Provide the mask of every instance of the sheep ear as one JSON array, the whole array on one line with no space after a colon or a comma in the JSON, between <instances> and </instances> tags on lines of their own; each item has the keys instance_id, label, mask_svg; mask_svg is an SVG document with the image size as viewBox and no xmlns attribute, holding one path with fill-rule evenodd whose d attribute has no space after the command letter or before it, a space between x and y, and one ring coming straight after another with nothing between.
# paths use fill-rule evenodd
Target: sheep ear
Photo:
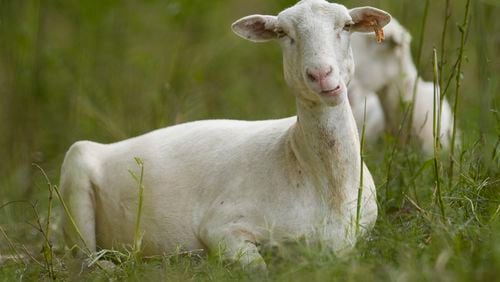
<instances>
[{"instance_id":1,"label":"sheep ear","mask_svg":"<svg viewBox=\"0 0 500 282\"><path fill-rule=\"evenodd\" d=\"M371 7L360 7L349 10L349 13L354 23L350 31L361 32L375 32L376 37L378 42L381 42L384 38L384 34L382 28L390 22L391 18L390 14L382 10Z\"/></svg>"},{"instance_id":2,"label":"sheep ear","mask_svg":"<svg viewBox=\"0 0 500 282\"><path fill-rule=\"evenodd\" d=\"M277 37L275 30L277 25L277 16L261 15L251 15L238 20L232 24L232 30L239 36L248 40L255 42L263 42L268 41Z\"/></svg>"}]
</instances>

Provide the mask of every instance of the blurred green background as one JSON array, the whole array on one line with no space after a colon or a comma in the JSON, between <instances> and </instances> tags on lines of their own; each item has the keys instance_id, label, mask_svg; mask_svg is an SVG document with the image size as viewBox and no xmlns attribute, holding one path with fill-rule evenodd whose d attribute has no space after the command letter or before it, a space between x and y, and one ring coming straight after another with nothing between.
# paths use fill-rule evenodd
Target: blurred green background
<instances>
[{"instance_id":1,"label":"blurred green background","mask_svg":"<svg viewBox=\"0 0 500 282\"><path fill-rule=\"evenodd\" d=\"M0 194L4 200L31 193L39 175L31 163L39 163L55 181L65 152L75 140L87 139L102 142L112 142L176 123L208 118L255 119L277 118L293 115L295 110L294 98L287 90L283 80L280 48L276 43L254 44L240 39L231 32L230 23L243 16L254 13L275 14L296 2L292 0L268 1L219 1L146 0L142 1L0 0ZM498 110L500 38L500 1L473 0L471 8L473 18L466 47L462 99L460 106L459 125L466 134L469 127L496 138L495 115L490 109ZM395 0L363 1L340 1L348 7L371 5L387 10L410 30L413 36L414 55L417 51L425 1ZM444 1L431 1L421 65L423 76L432 81L431 65L432 47L439 47L444 17ZM445 70L450 69L457 52L459 33L456 24L462 22L465 0L453 0L448 32Z\"/></svg>"},{"instance_id":2,"label":"blurred green background","mask_svg":"<svg viewBox=\"0 0 500 282\"><path fill-rule=\"evenodd\" d=\"M265 1L261 0L204 1L198 0L122 0L0 0L0 203L20 199L44 201L46 193L45 179L31 163L39 163L56 185L59 178L59 171L65 152L73 142L84 139L107 143L138 135L154 129L192 120L221 118L253 120L279 118L295 114L295 102L292 94L287 92L282 73L281 53L277 43L255 44L242 40L231 32L229 25L240 17L255 13L275 14L296 2L292 0ZM500 0L472 0L471 5L471 24L468 33L463 70L463 85L459 107L458 122L465 144L481 142L484 146L473 155L477 161L496 153L500 134L499 92L500 52ZM415 56L419 45L425 1L406 0L338 1L348 7L371 5L388 11L410 30L413 37L412 48ZM445 0L431 1L425 30L421 64L422 77L432 81L432 48L441 46ZM465 0L452 0L445 47L444 77L448 78L458 54L460 35L457 25L463 21ZM383 178L378 168L384 155L368 157L368 165L373 169L376 179ZM12 223L22 216L22 212L5 208L0 217ZM390 151L382 141L373 151ZM454 94L453 81L447 95ZM499 177L498 167L492 173ZM498 161L489 164L497 167Z\"/></svg>"}]
</instances>

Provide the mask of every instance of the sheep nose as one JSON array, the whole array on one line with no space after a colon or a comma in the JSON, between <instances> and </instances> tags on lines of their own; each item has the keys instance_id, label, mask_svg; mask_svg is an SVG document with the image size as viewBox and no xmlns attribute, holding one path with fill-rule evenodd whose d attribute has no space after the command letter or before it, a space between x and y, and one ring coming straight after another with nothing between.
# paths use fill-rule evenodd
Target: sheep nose
<instances>
[{"instance_id":1,"label":"sheep nose","mask_svg":"<svg viewBox=\"0 0 500 282\"><path fill-rule=\"evenodd\" d=\"M315 82L319 82L323 80L328 77L332 73L333 69L332 66L323 66L325 67L311 68L307 68L306 71L307 76L310 81Z\"/></svg>"}]
</instances>

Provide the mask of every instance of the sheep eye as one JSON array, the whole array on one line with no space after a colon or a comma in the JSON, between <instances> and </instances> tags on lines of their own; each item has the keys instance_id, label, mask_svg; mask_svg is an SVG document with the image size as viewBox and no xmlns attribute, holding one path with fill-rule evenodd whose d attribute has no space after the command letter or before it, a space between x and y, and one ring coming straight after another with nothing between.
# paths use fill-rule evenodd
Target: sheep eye
<instances>
[{"instance_id":1,"label":"sheep eye","mask_svg":"<svg viewBox=\"0 0 500 282\"><path fill-rule=\"evenodd\" d=\"M288 35L287 34L282 28L281 28L279 27L275 29L275 33L276 33L278 38L282 38Z\"/></svg>"},{"instance_id":2,"label":"sheep eye","mask_svg":"<svg viewBox=\"0 0 500 282\"><path fill-rule=\"evenodd\" d=\"M354 24L353 22L348 22L344 25L343 30L346 31L350 31L352 27Z\"/></svg>"},{"instance_id":3,"label":"sheep eye","mask_svg":"<svg viewBox=\"0 0 500 282\"><path fill-rule=\"evenodd\" d=\"M277 38L280 39L285 38L285 37L289 39L290 44L294 44L295 40L291 37L280 27L279 27L274 30L274 31L277 35Z\"/></svg>"}]
</instances>

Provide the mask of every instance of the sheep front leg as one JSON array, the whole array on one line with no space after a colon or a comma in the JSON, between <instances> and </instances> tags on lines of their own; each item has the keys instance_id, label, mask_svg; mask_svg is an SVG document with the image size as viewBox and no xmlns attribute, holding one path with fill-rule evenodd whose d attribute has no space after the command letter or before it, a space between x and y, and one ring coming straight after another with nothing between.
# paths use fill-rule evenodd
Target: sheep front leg
<instances>
[{"instance_id":1,"label":"sheep front leg","mask_svg":"<svg viewBox=\"0 0 500 282\"><path fill-rule=\"evenodd\" d=\"M230 261L237 262L247 271L265 273L268 271L264 260L260 254L257 247L256 236L252 232L247 229L238 227L232 227L228 228L217 229L212 228L206 231L203 239L211 251L219 251L224 258Z\"/></svg>"}]
</instances>

